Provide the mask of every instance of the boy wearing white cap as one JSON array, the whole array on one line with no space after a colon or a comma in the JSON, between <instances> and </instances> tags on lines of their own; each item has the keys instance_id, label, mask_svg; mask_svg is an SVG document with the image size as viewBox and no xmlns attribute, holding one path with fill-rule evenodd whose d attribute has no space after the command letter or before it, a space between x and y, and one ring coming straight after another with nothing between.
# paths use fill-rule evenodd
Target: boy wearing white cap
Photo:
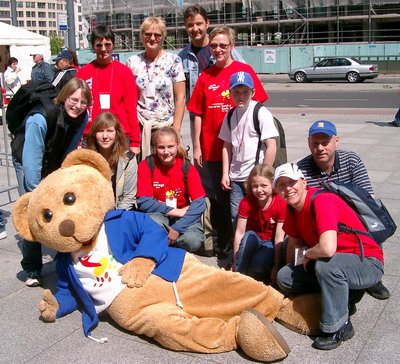
<instances>
[{"instance_id":1,"label":"boy wearing white cap","mask_svg":"<svg viewBox=\"0 0 400 364\"><path fill-rule=\"evenodd\" d=\"M288 204L283 229L289 236L289 241L286 259L288 264L279 270L277 277L278 286L286 293L293 293L321 291L322 314L320 320L320 327L322 334L316 338L312 346L317 349L328 350L334 349L354 335L354 330L349 318L349 290L362 290L376 284L381 278L383 274L383 252L379 245L371 238L367 236L338 232L338 223L342 223L352 228L367 231L355 212L337 195L330 193L321 193L311 198L318 189L308 186L303 174L296 164L288 163L278 167L275 171L273 186L280 195Z\"/></svg>"},{"instance_id":2,"label":"boy wearing white cap","mask_svg":"<svg viewBox=\"0 0 400 364\"><path fill-rule=\"evenodd\" d=\"M275 137L280 135L274 123L272 114L264 106L259 109L258 116L261 136L260 138L254 126L253 117L253 113L257 102L251 99L255 94L253 78L248 72L237 72L230 77L230 95L236 107L231 110L225 117L219 133L219 138L224 141L222 153L222 177L221 184L223 189L230 192L231 214L232 221L236 220L240 200L245 196L244 182L249 175L254 165L261 163L273 166L277 150ZM258 144L261 139L261 145L259 154L257 155Z\"/></svg>"}]
</instances>

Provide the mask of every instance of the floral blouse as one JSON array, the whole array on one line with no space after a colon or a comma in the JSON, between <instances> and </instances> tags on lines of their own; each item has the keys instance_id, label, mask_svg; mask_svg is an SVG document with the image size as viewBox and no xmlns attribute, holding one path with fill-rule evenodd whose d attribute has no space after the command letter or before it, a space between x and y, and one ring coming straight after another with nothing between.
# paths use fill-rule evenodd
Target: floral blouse
<instances>
[{"instance_id":1,"label":"floral blouse","mask_svg":"<svg viewBox=\"0 0 400 364\"><path fill-rule=\"evenodd\" d=\"M185 77L182 64L181 58L173 53L164 52L156 61L150 63L145 60L144 53L132 56L128 59L127 64L131 69L136 78L136 83L138 88L139 98L137 108L140 115L147 120L168 121L174 114L174 100L173 83L185 81Z\"/></svg>"}]
</instances>

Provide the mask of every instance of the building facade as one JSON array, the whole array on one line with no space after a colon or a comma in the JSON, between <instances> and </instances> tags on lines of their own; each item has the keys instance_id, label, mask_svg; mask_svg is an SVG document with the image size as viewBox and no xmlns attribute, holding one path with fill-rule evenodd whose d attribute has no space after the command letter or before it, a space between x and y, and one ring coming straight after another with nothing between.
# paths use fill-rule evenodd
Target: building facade
<instances>
[{"instance_id":1,"label":"building facade","mask_svg":"<svg viewBox=\"0 0 400 364\"><path fill-rule=\"evenodd\" d=\"M17 26L36 33L51 37L66 37L68 27L66 23L67 15L67 11L66 0L36 0L26 1L4 0L0 0L0 21L8 24L12 24L12 20L11 1L15 1L17 17ZM78 48L83 46L83 38L84 38L81 0L74 0L75 31L76 44Z\"/></svg>"},{"instance_id":2,"label":"building facade","mask_svg":"<svg viewBox=\"0 0 400 364\"><path fill-rule=\"evenodd\" d=\"M235 0L198 0L197 2L207 9L211 20L211 27L220 24L231 26L237 31L237 45L249 46L275 44L302 44L364 42L370 43L379 42L400 42L400 0ZM117 47L121 49L141 49L139 28L143 19L150 15L161 16L166 20L168 33L166 47L179 48L188 41L183 24L183 12L185 7L194 3L190 1L174 0L82 0L83 14L88 21L89 28L99 24L109 25L117 34Z\"/></svg>"}]
</instances>

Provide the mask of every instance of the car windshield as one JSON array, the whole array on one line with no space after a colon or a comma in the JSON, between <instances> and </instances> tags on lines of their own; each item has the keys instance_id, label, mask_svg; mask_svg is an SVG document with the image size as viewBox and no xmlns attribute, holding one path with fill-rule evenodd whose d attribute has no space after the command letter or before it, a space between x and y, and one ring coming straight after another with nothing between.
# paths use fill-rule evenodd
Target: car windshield
<instances>
[{"instance_id":1,"label":"car windshield","mask_svg":"<svg viewBox=\"0 0 400 364\"><path fill-rule=\"evenodd\" d=\"M362 61L361 61L358 59L354 58L350 58L351 60L356 62L360 64L366 64L366 62Z\"/></svg>"}]
</instances>

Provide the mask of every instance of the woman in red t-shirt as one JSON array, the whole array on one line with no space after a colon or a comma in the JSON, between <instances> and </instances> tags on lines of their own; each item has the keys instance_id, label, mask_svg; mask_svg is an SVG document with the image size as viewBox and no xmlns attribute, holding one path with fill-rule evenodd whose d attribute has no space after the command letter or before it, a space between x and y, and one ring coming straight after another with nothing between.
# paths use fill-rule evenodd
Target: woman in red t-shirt
<instances>
[{"instance_id":1,"label":"woman in red t-shirt","mask_svg":"<svg viewBox=\"0 0 400 364\"><path fill-rule=\"evenodd\" d=\"M280 262L280 253L284 237L284 232L282 228L286 209L286 202L279 196L273 192L272 183L274 175L274 169L265 164L259 164L252 169L245 183L245 188L248 194L241 201L239 205L237 225L234 240L234 261L233 270L250 276L265 283L275 282L276 276Z\"/></svg>"},{"instance_id":2,"label":"woman in red t-shirt","mask_svg":"<svg viewBox=\"0 0 400 364\"><path fill-rule=\"evenodd\" d=\"M227 253L231 254L233 233L232 222L230 216L230 204L229 191L224 191L221 186L222 172L222 155L223 141L218 138L219 132L225 116L231 108L235 106L230 95L230 79L232 75L240 71L249 73L253 78L255 93L253 99L262 102L267 100L268 96L258 77L251 66L234 60L230 54L234 47L235 35L234 29L224 26L220 26L213 29L209 36L209 44L215 64L202 72L196 84L186 109L195 114L193 128L194 132L192 138L194 163L200 174L203 185L211 204L211 224L217 232L218 240L219 258L225 258Z\"/></svg>"},{"instance_id":3,"label":"woman in red t-shirt","mask_svg":"<svg viewBox=\"0 0 400 364\"><path fill-rule=\"evenodd\" d=\"M201 216L205 209L205 193L197 171L191 163L186 159L184 151L179 146L179 137L174 127L164 127L156 130L151 136L151 145L154 153L139 163L138 174L137 204L140 211L145 212L168 231L169 244L194 252L199 249L204 239L203 229L200 223Z\"/></svg>"}]
</instances>

